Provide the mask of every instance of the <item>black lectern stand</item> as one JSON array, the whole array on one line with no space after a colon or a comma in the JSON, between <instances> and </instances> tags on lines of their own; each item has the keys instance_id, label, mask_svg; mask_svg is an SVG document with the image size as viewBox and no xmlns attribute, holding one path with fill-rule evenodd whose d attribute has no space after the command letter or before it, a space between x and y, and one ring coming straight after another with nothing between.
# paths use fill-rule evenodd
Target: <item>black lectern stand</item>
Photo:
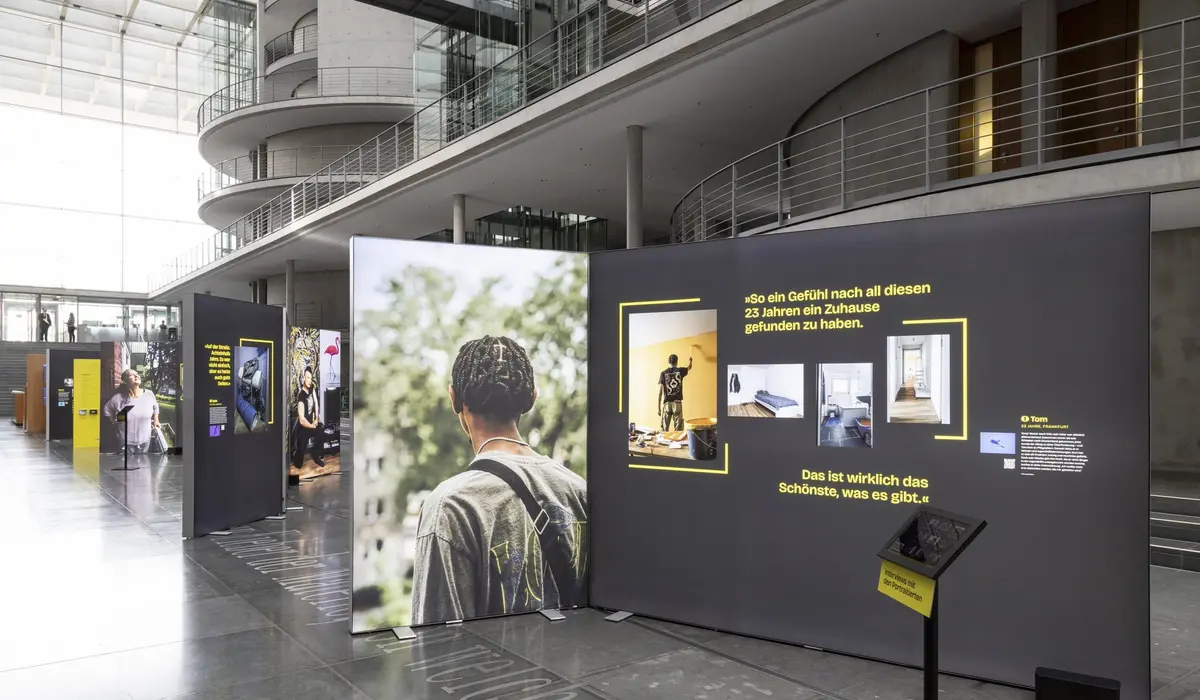
<instances>
[{"instance_id":1,"label":"black lectern stand","mask_svg":"<svg viewBox=\"0 0 1200 700\"><path fill-rule=\"evenodd\" d=\"M114 468L114 470L120 470L124 471L135 470L139 468L138 466L130 467L129 464L128 441L128 414L134 409L132 404L124 407L116 414L115 418L116 422L124 425L124 466Z\"/></svg>"},{"instance_id":2,"label":"black lectern stand","mask_svg":"<svg viewBox=\"0 0 1200 700\"><path fill-rule=\"evenodd\" d=\"M936 586L938 578L986 526L985 521L922 505L912 514L878 554L883 560L879 583L880 592L923 614L924 622L924 700L938 700L938 604Z\"/></svg>"}]
</instances>

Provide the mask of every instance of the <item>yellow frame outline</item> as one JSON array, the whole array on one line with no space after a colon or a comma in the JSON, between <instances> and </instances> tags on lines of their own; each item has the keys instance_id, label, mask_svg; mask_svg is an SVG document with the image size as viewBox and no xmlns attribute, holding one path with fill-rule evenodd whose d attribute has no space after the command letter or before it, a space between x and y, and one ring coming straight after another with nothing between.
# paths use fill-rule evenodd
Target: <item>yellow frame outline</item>
<instances>
[{"instance_id":1,"label":"yellow frame outline","mask_svg":"<svg viewBox=\"0 0 1200 700\"><path fill-rule=\"evenodd\" d=\"M623 412L624 364L625 350L623 332L626 307L698 303L702 300L698 297L692 298L661 300L651 300L619 303L618 334L618 355L619 359L618 376L618 413ZM629 468L662 471L724 475L729 475L729 446L727 442L724 446L724 468L721 470L687 467L629 464Z\"/></svg>"},{"instance_id":2,"label":"yellow frame outline","mask_svg":"<svg viewBox=\"0 0 1200 700\"><path fill-rule=\"evenodd\" d=\"M272 398L270 405L271 414L268 420L268 425L274 425L275 404L277 399L274 394L275 371L270 373L270 390ZM273 359L275 352L275 345L272 340L268 340L249 338L239 338L238 344L241 346L247 342L265 344L270 346L270 352Z\"/></svg>"},{"instance_id":3,"label":"yellow frame outline","mask_svg":"<svg viewBox=\"0 0 1200 700\"><path fill-rule=\"evenodd\" d=\"M968 440L968 318L945 318L938 319L904 320L903 325L932 324L962 324L962 375L962 435L935 435L934 440L947 440L964 441Z\"/></svg>"},{"instance_id":4,"label":"yellow frame outline","mask_svg":"<svg viewBox=\"0 0 1200 700\"><path fill-rule=\"evenodd\" d=\"M727 442L724 446L724 469L720 470L688 467L679 467L650 465L628 464L629 468L651 470L679 472L694 473L700 473L718 475L729 475L729 446Z\"/></svg>"}]
</instances>

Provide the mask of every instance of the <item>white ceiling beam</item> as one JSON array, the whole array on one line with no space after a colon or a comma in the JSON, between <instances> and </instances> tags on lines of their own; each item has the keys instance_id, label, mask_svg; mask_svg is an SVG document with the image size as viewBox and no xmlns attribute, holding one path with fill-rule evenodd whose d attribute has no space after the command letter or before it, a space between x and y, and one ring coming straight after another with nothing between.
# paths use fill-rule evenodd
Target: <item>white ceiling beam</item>
<instances>
[{"instance_id":1,"label":"white ceiling beam","mask_svg":"<svg viewBox=\"0 0 1200 700\"><path fill-rule=\"evenodd\" d=\"M134 16L140 0L132 0L127 13L124 19L119 30L122 35L126 34L130 21Z\"/></svg>"}]
</instances>

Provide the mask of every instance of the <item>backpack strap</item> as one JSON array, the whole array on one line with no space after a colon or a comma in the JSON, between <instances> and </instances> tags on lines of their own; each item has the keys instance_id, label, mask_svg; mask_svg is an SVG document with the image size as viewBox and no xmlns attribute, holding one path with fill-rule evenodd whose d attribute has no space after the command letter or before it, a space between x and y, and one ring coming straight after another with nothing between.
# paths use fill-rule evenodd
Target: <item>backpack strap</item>
<instances>
[{"instance_id":1,"label":"backpack strap","mask_svg":"<svg viewBox=\"0 0 1200 700\"><path fill-rule=\"evenodd\" d=\"M533 495L526 483L508 466L496 460L484 458L475 460L470 466L471 470L486 472L504 481L523 504L538 536L544 560L550 568L560 595L560 602L570 602L563 599L569 598L571 583L575 579L566 545L557 535L556 529L549 527L551 520L550 516Z\"/></svg>"}]
</instances>

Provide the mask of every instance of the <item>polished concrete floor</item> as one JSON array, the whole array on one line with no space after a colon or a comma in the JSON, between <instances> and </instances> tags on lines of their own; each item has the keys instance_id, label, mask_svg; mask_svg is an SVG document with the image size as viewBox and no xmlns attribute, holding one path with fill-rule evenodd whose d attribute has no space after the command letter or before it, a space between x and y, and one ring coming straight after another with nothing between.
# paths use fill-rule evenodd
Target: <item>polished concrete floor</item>
<instances>
[{"instance_id":1,"label":"polished concrete floor","mask_svg":"<svg viewBox=\"0 0 1200 700\"><path fill-rule=\"evenodd\" d=\"M143 468L130 472L111 471L118 461L27 438L6 423L0 427L0 481L6 493L0 515L0 546L7 562L0 575L0 598L9 607L0 624L0 699L147 700L158 698L201 700L420 700L426 698L489 700L600 698L611 700L747 700L751 698L830 698L836 700L899 700L921 696L917 671L710 631L637 618L619 625L603 622L601 613L583 609L552 625L536 614L423 630L416 642L399 642L389 633L349 636L349 485L347 476L328 476L292 489L295 510L283 521L263 521L226 536L181 541L182 478L179 459L144 458ZM1155 700L1200 699L1200 573L1152 568ZM971 700L1033 698L1030 692L944 676L942 697Z\"/></svg>"}]
</instances>

